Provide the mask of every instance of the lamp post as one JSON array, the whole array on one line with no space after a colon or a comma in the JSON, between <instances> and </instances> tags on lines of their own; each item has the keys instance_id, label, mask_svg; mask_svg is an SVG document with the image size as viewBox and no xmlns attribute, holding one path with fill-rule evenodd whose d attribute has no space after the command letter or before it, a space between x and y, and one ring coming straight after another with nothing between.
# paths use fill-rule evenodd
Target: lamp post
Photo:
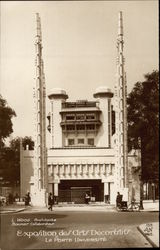
<instances>
[{"instance_id":1,"label":"lamp post","mask_svg":"<svg viewBox=\"0 0 160 250\"><path fill-rule=\"evenodd\" d=\"M141 139L142 138L138 137L138 141L139 151L139 156L140 170L140 175L139 173L140 181L140 209L143 210L144 209L143 206L143 189L142 174L142 168L141 153Z\"/></svg>"}]
</instances>

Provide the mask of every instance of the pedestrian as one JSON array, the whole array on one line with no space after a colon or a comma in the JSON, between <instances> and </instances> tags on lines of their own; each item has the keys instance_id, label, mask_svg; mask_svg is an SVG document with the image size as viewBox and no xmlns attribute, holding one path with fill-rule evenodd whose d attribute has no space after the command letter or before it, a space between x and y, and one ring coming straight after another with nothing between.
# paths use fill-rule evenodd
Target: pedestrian
<instances>
[{"instance_id":1,"label":"pedestrian","mask_svg":"<svg viewBox=\"0 0 160 250\"><path fill-rule=\"evenodd\" d=\"M90 197L86 192L85 197L85 203L88 204L89 204L89 201Z\"/></svg>"},{"instance_id":2,"label":"pedestrian","mask_svg":"<svg viewBox=\"0 0 160 250\"><path fill-rule=\"evenodd\" d=\"M30 205L31 199L29 191L27 194L28 200L28 205Z\"/></svg>"},{"instance_id":3,"label":"pedestrian","mask_svg":"<svg viewBox=\"0 0 160 250\"><path fill-rule=\"evenodd\" d=\"M25 198L25 206L26 206L30 205L28 203L28 197L26 193Z\"/></svg>"},{"instance_id":4,"label":"pedestrian","mask_svg":"<svg viewBox=\"0 0 160 250\"><path fill-rule=\"evenodd\" d=\"M10 192L8 195L8 200L9 204L13 204L13 196Z\"/></svg>"},{"instance_id":5,"label":"pedestrian","mask_svg":"<svg viewBox=\"0 0 160 250\"><path fill-rule=\"evenodd\" d=\"M48 198L48 206L49 204L48 210L51 210L52 212L53 201L53 197L51 192L50 191Z\"/></svg>"},{"instance_id":6,"label":"pedestrian","mask_svg":"<svg viewBox=\"0 0 160 250\"><path fill-rule=\"evenodd\" d=\"M122 199L122 194L121 196L119 192L117 192L116 202L116 206L119 207L121 205Z\"/></svg>"},{"instance_id":7,"label":"pedestrian","mask_svg":"<svg viewBox=\"0 0 160 250\"><path fill-rule=\"evenodd\" d=\"M15 202L19 201L19 197L20 198L17 192L15 196L14 195L14 200Z\"/></svg>"},{"instance_id":8,"label":"pedestrian","mask_svg":"<svg viewBox=\"0 0 160 250\"><path fill-rule=\"evenodd\" d=\"M29 206L30 204L31 199L29 191L25 196L25 206Z\"/></svg>"}]
</instances>

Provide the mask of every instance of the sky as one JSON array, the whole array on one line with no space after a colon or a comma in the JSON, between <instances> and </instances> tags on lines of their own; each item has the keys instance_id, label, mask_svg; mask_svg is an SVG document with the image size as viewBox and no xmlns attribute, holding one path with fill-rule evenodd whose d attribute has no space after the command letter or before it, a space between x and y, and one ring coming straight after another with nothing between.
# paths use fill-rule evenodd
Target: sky
<instances>
[{"instance_id":1,"label":"sky","mask_svg":"<svg viewBox=\"0 0 160 250\"><path fill-rule=\"evenodd\" d=\"M102 86L106 86L111 88L113 92L116 79L116 43L118 28L118 12L123 11L124 37L124 46L125 68L127 76L127 88L129 93L137 81L144 81L144 74L158 69L159 62L158 51L158 1L154 0L150 1L144 1L1 1L0 6L1 25L0 60L0 92L2 96L15 111L17 115L13 120L13 132L12 137L21 136L34 136L34 118L33 89L35 82L35 48L36 20L35 13L39 12L41 19L44 67L47 93L53 88L63 88L69 96L68 101L83 99L93 100L93 95L97 87ZM47 114L49 111L49 100L47 97Z\"/></svg>"}]
</instances>

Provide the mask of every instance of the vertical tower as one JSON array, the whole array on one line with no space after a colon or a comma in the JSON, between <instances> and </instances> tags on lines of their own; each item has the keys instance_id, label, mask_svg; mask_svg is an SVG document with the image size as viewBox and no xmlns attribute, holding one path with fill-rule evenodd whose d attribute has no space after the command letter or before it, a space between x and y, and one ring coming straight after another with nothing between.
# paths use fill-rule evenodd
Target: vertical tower
<instances>
[{"instance_id":1,"label":"vertical tower","mask_svg":"<svg viewBox=\"0 0 160 250\"><path fill-rule=\"evenodd\" d=\"M36 39L35 43L36 55L36 60L35 64L36 68L36 73L34 93L35 115L35 139L34 162L34 174L32 183L31 188L31 198L33 205L38 205L45 206L46 202L47 180L47 163L46 140L46 107L45 100L46 96L45 89L45 83L44 70L42 56L42 43L41 26L39 14L37 12L36 17L36 23L37 27L36 32Z\"/></svg>"},{"instance_id":2,"label":"vertical tower","mask_svg":"<svg viewBox=\"0 0 160 250\"><path fill-rule=\"evenodd\" d=\"M62 132L60 134L60 131L62 131L61 125L61 114L60 114L62 107L62 103L65 102L68 97L68 96L64 90L59 88L55 88L51 90L49 95L48 96L49 100L50 98L50 122L51 130L50 128L51 136L51 143L50 147L52 148L61 147L63 146Z\"/></svg>"},{"instance_id":3,"label":"vertical tower","mask_svg":"<svg viewBox=\"0 0 160 250\"><path fill-rule=\"evenodd\" d=\"M125 192L128 185L127 182L128 157L127 142L127 107L126 103L127 93L126 78L126 74L124 68L124 63L123 48L124 44L123 37L123 26L122 13L120 10L118 18L118 29L117 50L117 73L116 77L115 96L115 103L116 125L116 146L115 144L116 150L116 181L117 191Z\"/></svg>"},{"instance_id":4,"label":"vertical tower","mask_svg":"<svg viewBox=\"0 0 160 250\"><path fill-rule=\"evenodd\" d=\"M100 147L111 147L111 142L112 130L111 123L112 125L111 108L111 99L113 96L113 94L109 88L101 86L102 87L100 87L96 89L96 94L95 92L94 97L98 99L99 103L99 107L101 111L102 111L100 115L100 119L102 122L102 124L99 129L99 137L97 141L97 146Z\"/></svg>"}]
</instances>

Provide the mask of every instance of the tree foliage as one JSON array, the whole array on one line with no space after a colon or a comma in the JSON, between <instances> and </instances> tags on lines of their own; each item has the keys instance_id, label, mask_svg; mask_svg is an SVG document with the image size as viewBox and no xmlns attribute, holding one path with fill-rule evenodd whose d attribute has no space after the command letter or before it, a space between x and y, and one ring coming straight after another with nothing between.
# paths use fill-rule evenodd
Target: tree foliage
<instances>
[{"instance_id":1,"label":"tree foliage","mask_svg":"<svg viewBox=\"0 0 160 250\"><path fill-rule=\"evenodd\" d=\"M26 137L23 138L19 137L14 138L16 139L11 140L10 145L9 147L3 147L2 151L1 149L0 166L1 166L0 170L0 174L3 179L3 182L5 186L7 182L10 185L18 185L20 182L20 141L22 141L22 144L23 148L26 148L26 145L29 145L29 149L32 150L34 149L34 142L31 137L26 136Z\"/></svg>"},{"instance_id":2,"label":"tree foliage","mask_svg":"<svg viewBox=\"0 0 160 250\"><path fill-rule=\"evenodd\" d=\"M17 156L16 152L9 147L3 147L2 151L1 152L0 165L1 163L0 172L0 177L1 175L3 185L9 184L10 185L15 185L19 183L20 179L20 170L18 166L17 157Z\"/></svg>"},{"instance_id":3,"label":"tree foliage","mask_svg":"<svg viewBox=\"0 0 160 250\"><path fill-rule=\"evenodd\" d=\"M137 148L139 147L138 143L139 137L141 140L141 145L142 167L142 179L145 181L154 180L158 179L159 155L159 71L154 71L145 75L145 80L142 82L137 82L129 95L127 100L128 108L128 139L129 151L132 147Z\"/></svg>"},{"instance_id":4,"label":"tree foliage","mask_svg":"<svg viewBox=\"0 0 160 250\"><path fill-rule=\"evenodd\" d=\"M25 149L27 144L28 145L30 150L34 150L34 143L31 137L25 136L24 138L18 137L17 137L11 141L9 147L5 146L5 139L13 132L13 128L12 119L16 114L14 110L10 107L8 106L7 101L3 99L1 95L0 96L0 170L1 184L3 183L4 185L8 184L9 185L14 185L19 184L20 180L20 140L22 141L22 145Z\"/></svg>"},{"instance_id":5,"label":"tree foliage","mask_svg":"<svg viewBox=\"0 0 160 250\"><path fill-rule=\"evenodd\" d=\"M10 107L8 105L5 99L4 100L0 94L0 150L4 145L4 141L13 131L12 125L13 126L11 118L12 119L15 115L16 117L16 114L14 110Z\"/></svg>"},{"instance_id":6,"label":"tree foliage","mask_svg":"<svg viewBox=\"0 0 160 250\"><path fill-rule=\"evenodd\" d=\"M31 137L27 136L23 137L25 138L19 137L14 138L16 139L11 140L10 144L10 148L11 148L16 151L16 150L19 151L20 149L20 141L22 142L22 146L25 150L28 144L28 149L30 150L34 150L34 142Z\"/></svg>"}]
</instances>

